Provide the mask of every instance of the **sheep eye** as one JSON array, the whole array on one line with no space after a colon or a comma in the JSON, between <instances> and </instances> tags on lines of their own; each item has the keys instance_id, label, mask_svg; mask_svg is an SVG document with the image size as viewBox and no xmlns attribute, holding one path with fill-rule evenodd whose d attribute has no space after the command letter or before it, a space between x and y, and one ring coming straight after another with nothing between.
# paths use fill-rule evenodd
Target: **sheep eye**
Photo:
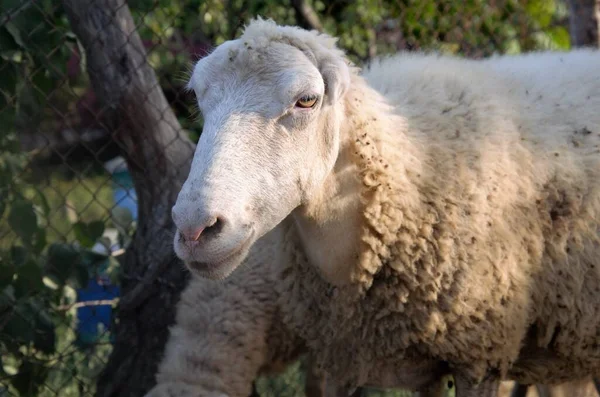
<instances>
[{"instance_id":1,"label":"sheep eye","mask_svg":"<svg viewBox=\"0 0 600 397\"><path fill-rule=\"evenodd\" d=\"M316 104L317 100L318 99L316 95L306 95L302 97L296 102L296 106L302 108L311 108Z\"/></svg>"}]
</instances>

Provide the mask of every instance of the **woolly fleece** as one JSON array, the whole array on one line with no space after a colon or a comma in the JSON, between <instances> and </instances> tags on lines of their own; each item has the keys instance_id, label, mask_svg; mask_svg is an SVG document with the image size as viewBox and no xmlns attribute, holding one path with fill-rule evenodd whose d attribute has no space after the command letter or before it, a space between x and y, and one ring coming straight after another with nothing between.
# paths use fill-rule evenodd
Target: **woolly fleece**
<instances>
[{"instance_id":1,"label":"woolly fleece","mask_svg":"<svg viewBox=\"0 0 600 397\"><path fill-rule=\"evenodd\" d=\"M345 167L354 171L360 203L358 233L359 255L350 263L330 263L331 273L310 264L293 220L289 216L267 236L275 242L264 254L280 265L272 268L277 294L265 293L260 301L278 311L287 330L303 339L324 368L345 385L399 386L409 362L443 361L475 383L490 375L518 380L523 383L558 383L600 373L600 268L599 214L600 200L600 52L579 49L568 53L538 53L476 61L429 54L401 54L374 62L361 74L351 67L351 86L341 104L345 118L340 134L344 143L334 173ZM331 37L290 27L279 27L270 21L255 20L246 29L241 38L256 50L275 41L288 44L301 43L304 50L318 47L344 59ZM249 330L246 348L257 345L256 352L265 352L262 336L268 327L259 314L256 321L231 323L232 327L252 325L261 329ZM193 347L175 334L168 349L182 356ZM217 325L219 319L207 315L194 328ZM162 365L175 379L181 368ZM181 306L179 321L186 321L184 313L197 308ZM250 318L257 309L248 304ZM200 293L188 288L187 297Z\"/></svg>"},{"instance_id":2,"label":"woolly fleece","mask_svg":"<svg viewBox=\"0 0 600 397\"><path fill-rule=\"evenodd\" d=\"M274 261L265 259L274 257L275 244L270 241L270 236L266 235L253 248L244 265L226 280L216 282L192 276L188 286L184 290L178 303L175 324L170 330L170 336L156 377L157 385L145 397L187 396L202 397L248 397L251 393L252 383L258 375L279 372L306 351L302 341L289 332L282 323L277 306L278 299L273 277L274 273L269 270Z\"/></svg>"},{"instance_id":3,"label":"woolly fleece","mask_svg":"<svg viewBox=\"0 0 600 397\"><path fill-rule=\"evenodd\" d=\"M360 189L361 201L360 254L354 263L330 264L337 269L348 269L350 283L335 287L308 261L291 218L280 223L280 263L287 264L280 272L280 303L285 323L303 337L322 364L336 379L352 385L386 383L385 376L408 359L435 359L450 363L452 368L477 383L490 373L527 383L562 382L600 371L600 268L599 220L600 204L600 52L580 49L569 53L539 53L477 61L428 54L401 54L373 63L361 76L352 68L352 85L343 102L346 117L341 132L345 144L339 157L350 156L362 183ZM343 57L327 37L257 19L249 25L241 38L257 47L273 41L290 42L300 39L307 48L318 44Z\"/></svg>"}]
</instances>

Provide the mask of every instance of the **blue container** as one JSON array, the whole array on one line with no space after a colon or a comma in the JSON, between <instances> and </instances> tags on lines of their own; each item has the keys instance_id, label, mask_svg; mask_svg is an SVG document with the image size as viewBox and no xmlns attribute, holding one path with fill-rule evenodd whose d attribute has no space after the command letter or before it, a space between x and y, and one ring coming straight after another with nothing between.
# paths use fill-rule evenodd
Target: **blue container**
<instances>
[{"instance_id":1,"label":"blue container","mask_svg":"<svg viewBox=\"0 0 600 397\"><path fill-rule=\"evenodd\" d=\"M109 336L112 343L114 336L111 332L112 310L112 304L104 304L102 305L95 305L85 306L77 308L77 327L76 329L77 339L76 343L80 346L92 346L105 336ZM99 276L89 280L87 288L77 290L77 302L83 302L101 300L110 300L119 296L119 286L110 285L110 280L105 276ZM102 324L105 334L99 334L99 325Z\"/></svg>"},{"instance_id":2,"label":"blue container","mask_svg":"<svg viewBox=\"0 0 600 397\"><path fill-rule=\"evenodd\" d=\"M110 330L112 318L112 307L109 303L105 305L94 305L79 307L77 311L77 343L81 346L91 346L98 342L103 336L98 333L100 323L106 331ZM137 197L132 179L122 158L116 158L105 164L106 169L111 173L113 185L113 198L116 206L129 210L134 221L137 220ZM119 287L111 285L109 277L104 273L109 264L107 259L101 263L95 262L94 266L99 272L94 273L93 268L89 271L94 275L85 288L77 290L77 302L81 302L101 300L111 300L119 296L120 292ZM92 249L103 254L108 254L100 243ZM111 343L114 335L109 332ZM110 249L116 249L121 248L117 246Z\"/></svg>"}]
</instances>

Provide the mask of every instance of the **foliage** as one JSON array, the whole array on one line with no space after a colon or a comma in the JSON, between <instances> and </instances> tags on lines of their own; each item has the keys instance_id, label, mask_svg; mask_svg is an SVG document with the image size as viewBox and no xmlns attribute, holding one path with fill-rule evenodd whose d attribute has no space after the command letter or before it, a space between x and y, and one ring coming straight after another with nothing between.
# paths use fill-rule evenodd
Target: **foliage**
<instances>
[{"instance_id":1,"label":"foliage","mask_svg":"<svg viewBox=\"0 0 600 397\"><path fill-rule=\"evenodd\" d=\"M76 298L75 290L84 286L114 259L89 250L94 243L100 240L106 224L101 221L86 222L79 220L72 225L77 238L74 243L55 241L50 242L47 238L50 226L51 208L43 191L38 189L33 197L17 177L2 186L6 207L3 221L12 229L12 233L4 235L0 256L0 343L2 354L1 378L10 382L8 390L21 396L38 395L42 396L60 389L62 395L80 395L76 392L93 387L93 376L99 369L98 357L109 351L101 345L95 346L93 358L88 357L90 353L75 347L76 337L73 331L75 311L72 307ZM19 154L4 152L0 158L5 165ZM17 175L24 170L13 167L10 171ZM84 380L75 382L78 377Z\"/></svg>"},{"instance_id":2,"label":"foliage","mask_svg":"<svg viewBox=\"0 0 600 397\"><path fill-rule=\"evenodd\" d=\"M24 396L62 395L69 396L90 395L97 374L110 350L110 342L106 338L93 347L78 346L74 330L76 291L103 270L117 280L119 265L114 257L95 253L91 248L97 243L110 245L103 236L107 228L115 227L109 175L100 169L97 153L88 150L88 160L80 170L67 165L70 152L65 155L63 168L35 167L36 153L22 152L19 142L22 134L41 135L66 127L76 129L82 112L100 113L100 109L84 101L91 91L85 67L85 54L73 33L59 1L0 0L0 393ZM404 49L428 49L477 57L541 49L568 49L567 8L560 0L368 0L305 0L319 16L326 32L336 36L353 61L360 64L377 55ZM294 8L291 0L128 0L129 5L148 53L148 60L156 71L163 89L183 127L195 141L201 133L202 121L196 115L193 98L181 90L194 60L210 51L212 47L237 36L250 18L260 15L284 24L307 24ZM303 364L299 362L279 377L259 378L258 389L262 396L301 396L304 377ZM402 392L367 391L368 396L402 396ZM121 245L125 245L132 230L120 228ZM65 168L70 178L62 176Z\"/></svg>"},{"instance_id":3,"label":"foliage","mask_svg":"<svg viewBox=\"0 0 600 397\"><path fill-rule=\"evenodd\" d=\"M100 212L82 208L71 223L63 210L69 195L80 203L87 182L77 183L61 193L61 178L47 176L48 185L42 186L30 163L31 155L19 150L18 133L55 128L58 117L72 108L76 99L76 84L83 84L86 79L69 79L66 72L67 60L77 45L75 38L68 30L68 23L61 10L53 7L53 1L24 2L4 0L1 8L10 12L2 15L0 30L0 124L2 128L0 135L0 352L0 394L27 396L73 396L85 394L94 387L94 379L110 349L106 341L88 349L76 346L77 336L74 332L76 289L83 287L108 263L112 263L108 271L116 268L115 259L89 250L101 238L105 228L106 206ZM87 203L107 196L97 189ZM90 221L88 212L95 213L96 220Z\"/></svg>"}]
</instances>

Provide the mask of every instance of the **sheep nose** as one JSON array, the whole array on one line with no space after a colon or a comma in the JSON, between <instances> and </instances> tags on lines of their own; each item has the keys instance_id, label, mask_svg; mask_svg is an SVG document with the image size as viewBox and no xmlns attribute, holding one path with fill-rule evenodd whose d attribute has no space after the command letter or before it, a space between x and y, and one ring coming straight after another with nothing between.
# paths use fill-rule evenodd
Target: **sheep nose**
<instances>
[{"instance_id":1,"label":"sheep nose","mask_svg":"<svg viewBox=\"0 0 600 397\"><path fill-rule=\"evenodd\" d=\"M197 216L184 216L174 207L172 211L172 218L183 240L187 242L198 242L202 236L214 235L222 228L225 222L223 217L219 215Z\"/></svg>"},{"instance_id":2,"label":"sheep nose","mask_svg":"<svg viewBox=\"0 0 600 397\"><path fill-rule=\"evenodd\" d=\"M200 227L196 228L189 228L184 230L180 230L180 233L182 237L185 241L191 241L189 242L197 241L199 240L201 235L205 228L206 227Z\"/></svg>"},{"instance_id":3,"label":"sheep nose","mask_svg":"<svg viewBox=\"0 0 600 397\"><path fill-rule=\"evenodd\" d=\"M187 241L198 241L202 235L214 234L218 232L222 227L224 223L223 219L219 216L212 216L206 221L199 225L188 227L189 228L180 229L181 236Z\"/></svg>"}]
</instances>

